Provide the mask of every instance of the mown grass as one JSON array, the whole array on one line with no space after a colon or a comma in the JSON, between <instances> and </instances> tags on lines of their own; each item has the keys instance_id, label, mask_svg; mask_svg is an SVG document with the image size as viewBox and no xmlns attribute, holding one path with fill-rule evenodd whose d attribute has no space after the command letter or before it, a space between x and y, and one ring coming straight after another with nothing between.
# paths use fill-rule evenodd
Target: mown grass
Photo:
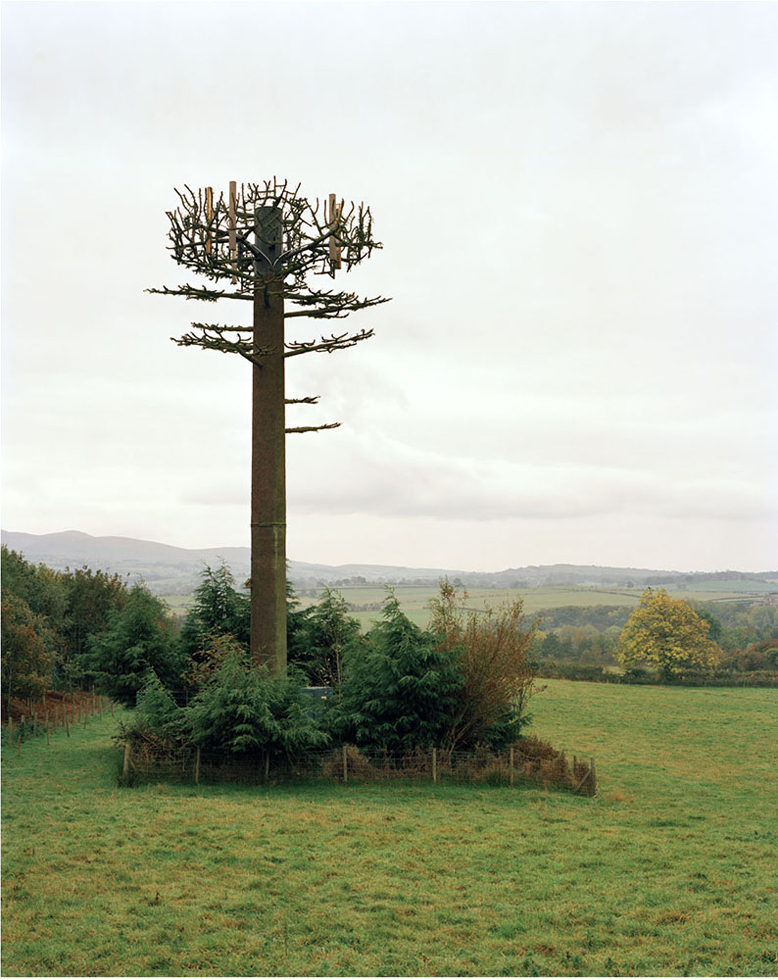
<instances>
[{"instance_id":1,"label":"mown grass","mask_svg":"<svg viewBox=\"0 0 778 980\"><path fill-rule=\"evenodd\" d=\"M121 758L110 745L111 718L54 738L6 751L3 763L3 971L5 975L709 975L770 976L778 972L778 832L775 746L778 742L778 692L770 690L629 688L548 680L535 702L535 730L561 747L596 757L602 794L595 800L527 789L373 785L234 788L155 785L121 790L115 781Z\"/></svg>"}]
</instances>

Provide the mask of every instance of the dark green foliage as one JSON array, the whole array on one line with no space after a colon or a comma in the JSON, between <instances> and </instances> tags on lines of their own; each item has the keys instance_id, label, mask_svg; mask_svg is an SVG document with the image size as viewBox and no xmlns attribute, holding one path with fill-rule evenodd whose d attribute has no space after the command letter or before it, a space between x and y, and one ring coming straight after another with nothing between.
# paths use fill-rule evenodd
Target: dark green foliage
<instances>
[{"instance_id":1,"label":"dark green foliage","mask_svg":"<svg viewBox=\"0 0 778 980\"><path fill-rule=\"evenodd\" d=\"M343 680L343 668L346 652L359 633L359 621L349 615L346 601L338 591L324 587L318 604L302 613L291 613L297 617L303 617L297 620L293 647L289 651L289 660L305 671L312 685L338 688Z\"/></svg>"},{"instance_id":2,"label":"dark green foliage","mask_svg":"<svg viewBox=\"0 0 778 980\"><path fill-rule=\"evenodd\" d=\"M352 644L346 655L344 676L340 698L333 707L331 717L334 729L342 738L373 749L399 753L419 747L425 748L440 745L457 701L463 681L455 665L453 652L439 646L434 635L417 627L403 614L395 597L391 595L384 604L383 619L360 641Z\"/></svg>"},{"instance_id":3,"label":"dark green foliage","mask_svg":"<svg viewBox=\"0 0 778 980\"><path fill-rule=\"evenodd\" d=\"M144 685L137 695L137 710L129 725L121 724L118 739L122 741L129 739L142 741L164 749L173 749L188 745L191 740L192 728L191 718L185 708L180 707L152 670L146 674Z\"/></svg>"},{"instance_id":4,"label":"dark green foliage","mask_svg":"<svg viewBox=\"0 0 778 980\"><path fill-rule=\"evenodd\" d=\"M207 565L203 571L201 584L195 592L195 601L184 622L178 638L179 652L184 660L196 663L203 659L203 652L207 644L207 638L216 634L228 634L248 649L250 630L250 598L236 590L232 571L223 563L216 571Z\"/></svg>"},{"instance_id":5,"label":"dark green foliage","mask_svg":"<svg viewBox=\"0 0 778 980\"><path fill-rule=\"evenodd\" d=\"M2 545L1 554L2 576L2 685L7 705L11 697L32 698L41 696L52 683L58 656L58 628L61 624L65 606L65 588L62 576L43 565L33 566L20 554Z\"/></svg>"},{"instance_id":6,"label":"dark green foliage","mask_svg":"<svg viewBox=\"0 0 778 980\"><path fill-rule=\"evenodd\" d=\"M572 659L575 655L570 638L561 639L555 631L547 632L540 644L539 655L545 659L551 659L555 660L566 659Z\"/></svg>"},{"instance_id":7,"label":"dark green foliage","mask_svg":"<svg viewBox=\"0 0 778 980\"><path fill-rule=\"evenodd\" d=\"M24 599L3 588L2 593L2 682L3 692L7 697L36 698L45 693L51 678L53 659L48 632L42 617L36 616Z\"/></svg>"},{"instance_id":8,"label":"dark green foliage","mask_svg":"<svg viewBox=\"0 0 778 980\"><path fill-rule=\"evenodd\" d=\"M48 617L50 628L58 629L65 614L66 598L66 576L53 570L42 564L36 566L27 561L21 554L1 546L2 586L4 590L24 600L34 615Z\"/></svg>"},{"instance_id":9,"label":"dark green foliage","mask_svg":"<svg viewBox=\"0 0 778 980\"><path fill-rule=\"evenodd\" d=\"M286 587L287 631L287 663L302 667L305 654L306 640L305 636L307 621L312 609L299 609L300 601L291 583L287 578Z\"/></svg>"},{"instance_id":10,"label":"dark green foliage","mask_svg":"<svg viewBox=\"0 0 778 980\"><path fill-rule=\"evenodd\" d=\"M74 689L84 681L84 662L90 637L107 629L109 612L122 608L127 598L126 583L118 576L83 568L75 571L57 572L42 564L32 565L21 555L2 546L2 575L4 592L24 602L33 616L32 628L43 645L50 662L45 687Z\"/></svg>"},{"instance_id":11,"label":"dark green foliage","mask_svg":"<svg viewBox=\"0 0 778 980\"><path fill-rule=\"evenodd\" d=\"M163 602L151 594L145 586L137 584L129 591L125 608L110 612L108 627L104 632L90 638L88 651L84 658L85 667L99 689L117 701L129 706L134 705L137 693L143 686L149 670L153 670L165 685L174 689L180 685L181 662L172 640L172 624Z\"/></svg>"},{"instance_id":12,"label":"dark green foliage","mask_svg":"<svg viewBox=\"0 0 778 980\"><path fill-rule=\"evenodd\" d=\"M68 686L81 679L81 673L91 637L108 629L110 613L124 608L128 595L126 583L118 574L111 575L101 570L93 571L85 566L63 576L65 587L65 611L61 628L62 642L58 667L61 680Z\"/></svg>"},{"instance_id":13,"label":"dark green foliage","mask_svg":"<svg viewBox=\"0 0 778 980\"><path fill-rule=\"evenodd\" d=\"M305 679L296 671L290 670L286 676L271 678L266 668L247 667L241 660L239 649L235 648L228 655L219 669L204 686L187 711L192 725L194 742L207 751L232 755L250 755L261 753L272 759L293 759L313 749L326 747L329 739L309 712L311 702L301 691Z\"/></svg>"},{"instance_id":14,"label":"dark green foliage","mask_svg":"<svg viewBox=\"0 0 778 980\"><path fill-rule=\"evenodd\" d=\"M170 693L160 681L153 671L148 674L143 688L138 693L136 702L137 710L137 717L141 718L149 727L163 729L170 726L177 726L185 712L173 699Z\"/></svg>"},{"instance_id":15,"label":"dark green foliage","mask_svg":"<svg viewBox=\"0 0 778 980\"><path fill-rule=\"evenodd\" d=\"M696 608L696 612L699 618L709 623L708 637L712 640L717 643L721 637L723 628L722 624L709 610L702 608Z\"/></svg>"}]
</instances>

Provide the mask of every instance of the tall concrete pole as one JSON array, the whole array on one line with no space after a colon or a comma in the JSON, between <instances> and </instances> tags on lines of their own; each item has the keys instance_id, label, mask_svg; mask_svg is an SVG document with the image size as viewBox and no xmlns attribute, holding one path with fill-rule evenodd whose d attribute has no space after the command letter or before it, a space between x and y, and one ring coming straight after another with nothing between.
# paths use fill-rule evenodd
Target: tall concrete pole
<instances>
[{"instance_id":1,"label":"tall concrete pole","mask_svg":"<svg viewBox=\"0 0 778 980\"><path fill-rule=\"evenodd\" d=\"M278 208L264 207L256 211L256 246L264 255L255 262L256 280L253 307L253 346L255 353L264 352L260 363L253 366L252 414L251 559L251 622L250 651L253 664L266 664L272 675L281 675L286 669L286 533L284 323L283 278L273 268L273 262L281 253L281 212Z\"/></svg>"}]
</instances>

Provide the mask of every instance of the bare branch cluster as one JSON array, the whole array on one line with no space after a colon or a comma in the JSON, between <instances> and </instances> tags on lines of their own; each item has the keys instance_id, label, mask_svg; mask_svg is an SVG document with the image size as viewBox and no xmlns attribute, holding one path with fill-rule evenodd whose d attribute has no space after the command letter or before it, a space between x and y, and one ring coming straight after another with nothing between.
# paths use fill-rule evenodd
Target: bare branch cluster
<instances>
[{"instance_id":1,"label":"bare branch cluster","mask_svg":"<svg viewBox=\"0 0 778 980\"><path fill-rule=\"evenodd\" d=\"M175 190L180 205L167 213L170 223L168 248L177 263L215 283L226 281L236 288L228 289L186 285L148 290L152 292L201 299L238 298L251 299L257 286L263 287L269 276L283 282L284 299L302 308L296 315L338 316L386 301L381 297L363 299L351 293L314 289L307 281L310 273L334 276L338 268L350 269L382 247L373 235L371 210L362 203L318 199L310 201L287 183L275 180L237 185L231 193L214 196L210 188ZM267 254L253 241L259 209L278 209L281 229L273 228L273 236L281 241L276 255Z\"/></svg>"},{"instance_id":2,"label":"bare branch cluster","mask_svg":"<svg viewBox=\"0 0 778 980\"><path fill-rule=\"evenodd\" d=\"M336 200L335 195L312 201L298 193L300 189L274 179L263 183L231 184L228 193L215 196L211 188L175 190L179 204L169 215L168 248L177 263L204 278L205 283L151 288L147 292L212 302L227 298L252 302L259 291L284 296L284 318L342 319L354 312L388 302L387 297L361 297L357 293L313 286L308 277L322 274L333 277L339 268L350 269L382 247L374 237L369 206ZM237 354L255 365L278 351L257 345L252 327L193 322L189 331L173 341L180 346ZM372 329L284 343L284 357L341 351L373 336ZM292 433L338 427L339 422L320 426L306 426L286 430ZM317 404L318 396L286 400L293 404Z\"/></svg>"}]
</instances>

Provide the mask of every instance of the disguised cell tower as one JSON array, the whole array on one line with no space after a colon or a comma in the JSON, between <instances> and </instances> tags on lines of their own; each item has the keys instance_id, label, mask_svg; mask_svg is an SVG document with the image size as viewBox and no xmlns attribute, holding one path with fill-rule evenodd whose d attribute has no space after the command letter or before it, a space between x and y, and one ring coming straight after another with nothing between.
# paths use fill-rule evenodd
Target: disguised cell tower
<instances>
[{"instance_id":1,"label":"disguised cell tower","mask_svg":"<svg viewBox=\"0 0 778 980\"><path fill-rule=\"evenodd\" d=\"M294 318L333 320L388 301L385 297L364 298L348 292L314 288L308 279L319 273L333 278L339 268L351 269L382 245L373 238L371 212L362 204L338 202L335 195L314 202L274 178L261 184L229 184L229 193L215 198L212 188L176 190L180 205L168 213L170 249L176 262L208 280L210 284L152 288L147 292L213 302L230 299L251 302L253 309L253 326L193 322L190 331L173 340L178 344L240 355L252 364L251 591L251 657L254 664L266 664L274 675L286 668L286 536L285 433L313 432L338 427L340 422L285 428L285 404L317 404L319 396L285 397L285 358L312 353L330 353L350 347L373 336L373 330L337 333L311 340L287 340L284 321Z\"/></svg>"}]
</instances>

